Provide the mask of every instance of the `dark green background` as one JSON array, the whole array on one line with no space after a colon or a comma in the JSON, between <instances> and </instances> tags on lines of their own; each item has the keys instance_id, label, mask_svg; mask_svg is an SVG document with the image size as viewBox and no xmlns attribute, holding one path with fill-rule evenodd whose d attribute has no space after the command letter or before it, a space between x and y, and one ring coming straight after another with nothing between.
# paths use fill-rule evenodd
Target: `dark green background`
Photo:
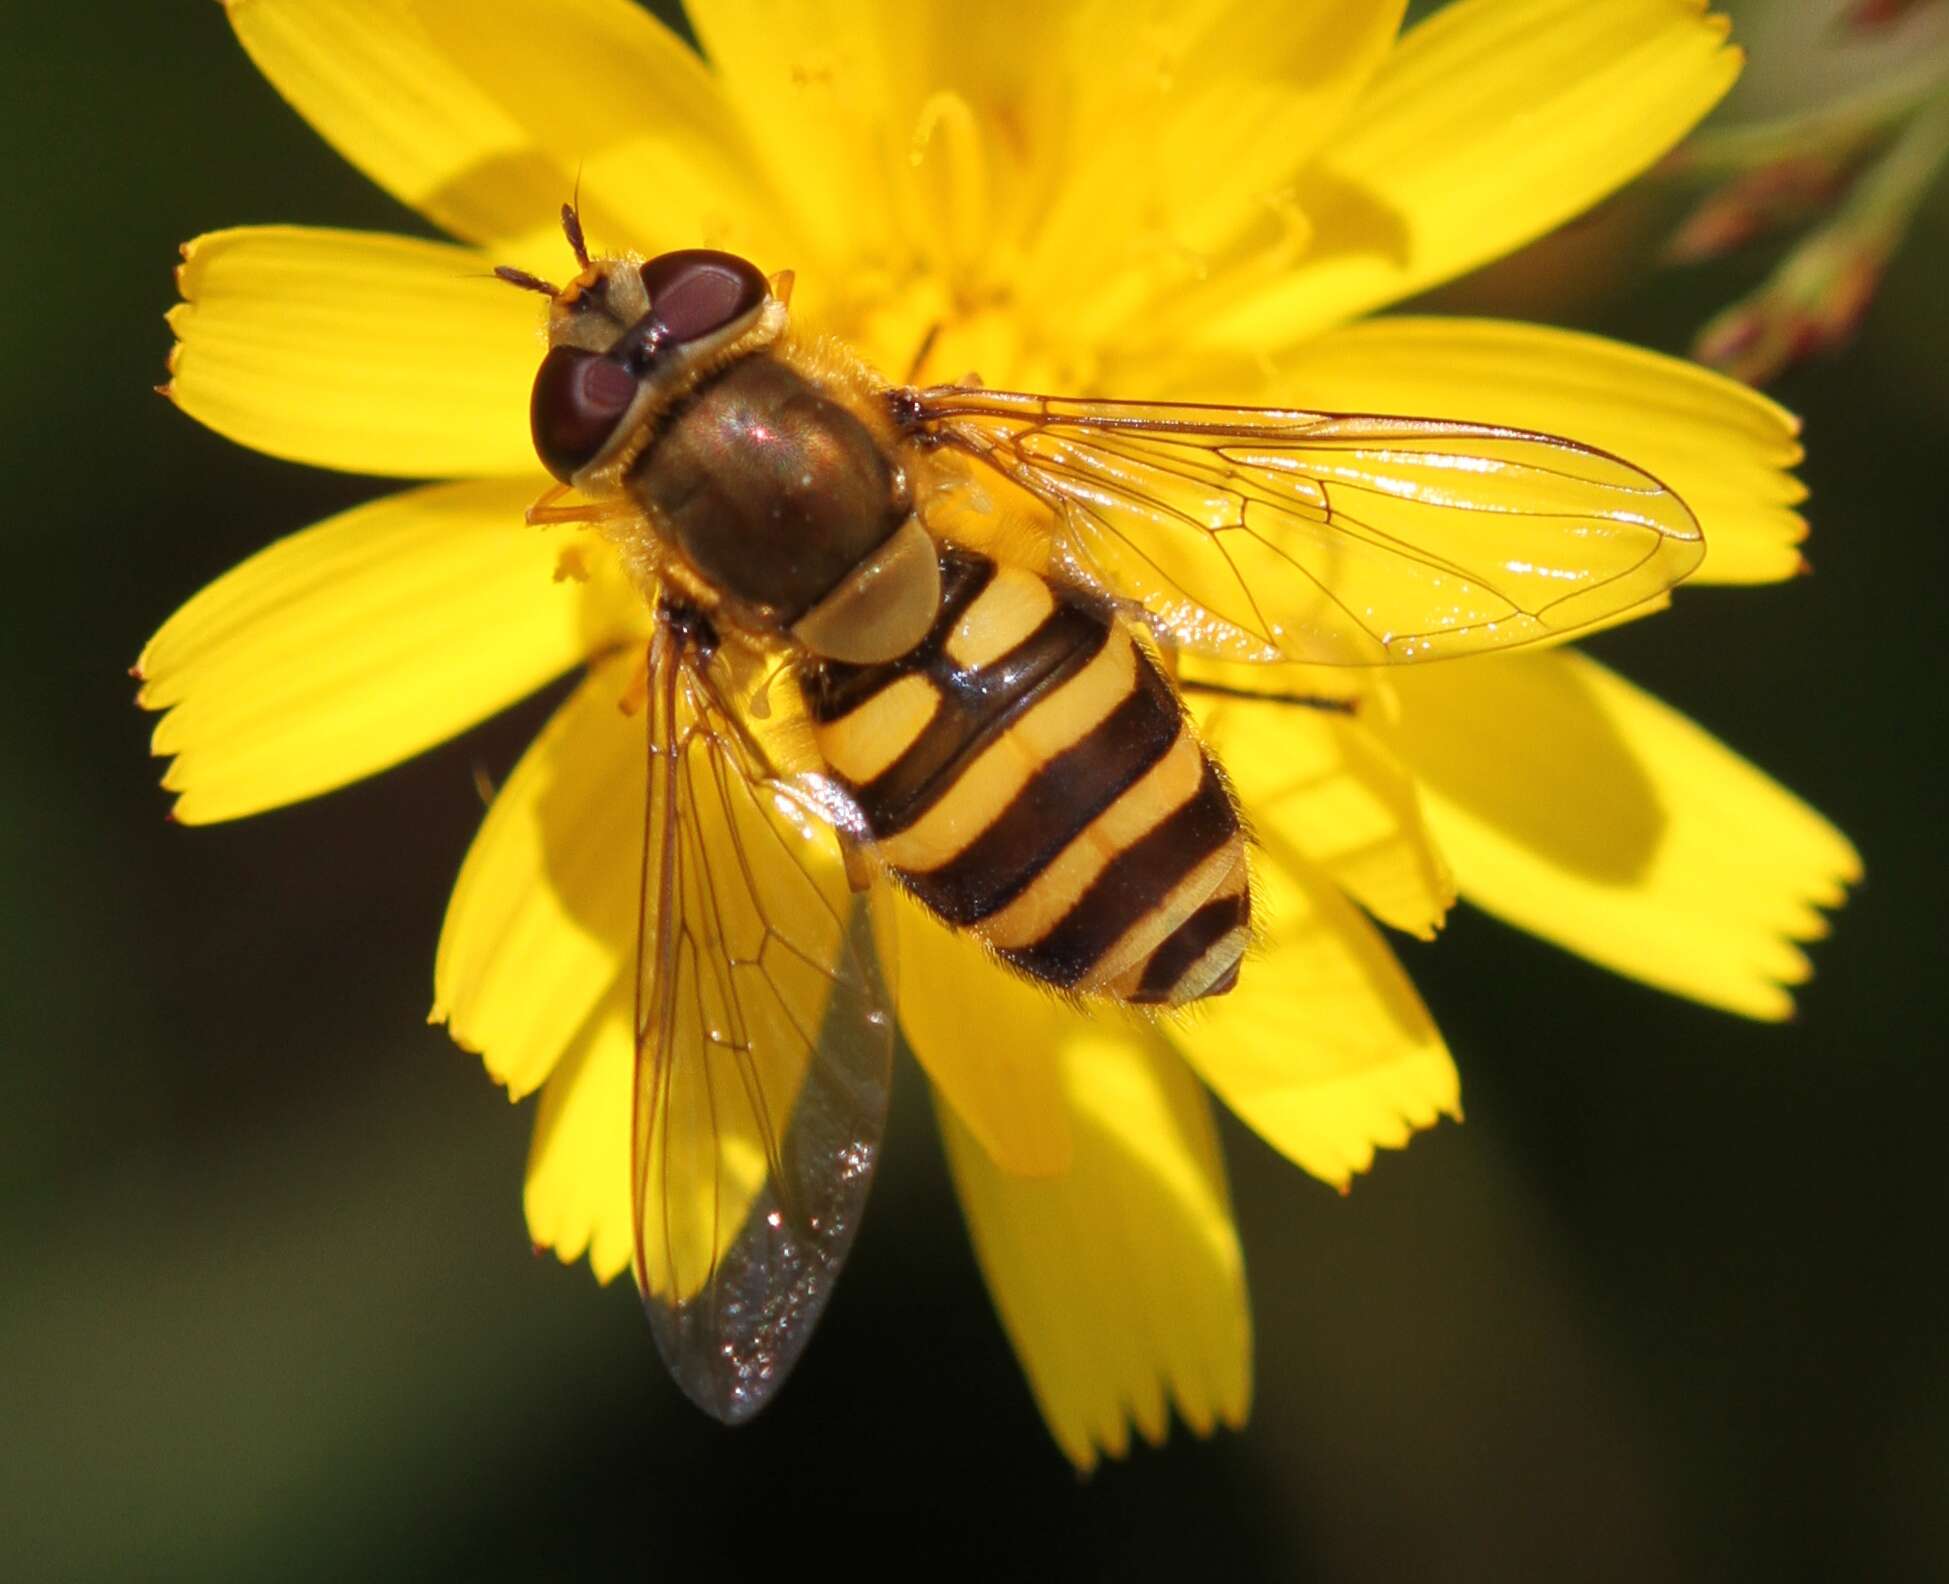
<instances>
[{"instance_id":1,"label":"dark green background","mask_svg":"<svg viewBox=\"0 0 1949 1584\"><path fill-rule=\"evenodd\" d=\"M440 910L479 813L474 767L503 774L546 710L540 701L392 774L311 805L209 830L170 827L124 667L179 601L261 544L383 488L258 458L207 433L157 399L177 242L204 229L259 220L419 229L329 152L251 70L214 5L19 7L0 66L7 195L0 390L7 501L0 844L6 882L0 973L0 1158L7 1251L0 1315L0 1563L8 1578L570 1574L598 1566L762 1578L814 1563L1130 1575L1768 1577L1926 1574L1949 1557L1949 1403L1944 1394L1941 735L1944 463L1949 441L1944 205L1929 214L1855 348L1779 388L1807 420L1818 576L1776 589L1688 594L1674 616L1604 638L1600 650L1807 796L1856 836L1871 869L1789 1027L1759 1027L1630 985L1462 909L1437 947L1400 946L1461 1063L1470 1122L1425 1136L1339 1199L1227 1124L1231 1179L1252 1276L1259 1393L1246 1433L1172 1443L1079 1483L1045 1436L976 1275L915 1072L906 1069L875 1209L816 1347L774 1412L738 1434L702 1420L667 1385L626 1282L607 1290L528 1251L518 1197L528 1120L424 1019ZM1764 270L1765 251L1702 272L1649 274L1626 205L1564 255L1450 295L1448 304L1558 315L1666 349ZM1592 303L1558 289L1609 254L1614 285Z\"/></svg>"}]
</instances>

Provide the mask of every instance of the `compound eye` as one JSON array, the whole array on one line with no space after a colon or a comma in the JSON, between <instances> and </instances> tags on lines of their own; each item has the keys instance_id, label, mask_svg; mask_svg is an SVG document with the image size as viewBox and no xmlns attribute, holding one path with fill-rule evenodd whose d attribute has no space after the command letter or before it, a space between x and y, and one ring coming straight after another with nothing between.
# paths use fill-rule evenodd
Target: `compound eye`
<instances>
[{"instance_id":1,"label":"compound eye","mask_svg":"<svg viewBox=\"0 0 1949 1584\"><path fill-rule=\"evenodd\" d=\"M565 484L603 450L637 395L638 379L613 359L568 345L551 348L538 371L531 398L531 429L537 453L550 474Z\"/></svg>"},{"instance_id":2,"label":"compound eye","mask_svg":"<svg viewBox=\"0 0 1949 1584\"><path fill-rule=\"evenodd\" d=\"M759 307L769 293L766 279L751 263L737 256L715 250L693 249L662 254L641 266L640 275L650 300L650 313L666 340L680 344L715 333Z\"/></svg>"}]
</instances>

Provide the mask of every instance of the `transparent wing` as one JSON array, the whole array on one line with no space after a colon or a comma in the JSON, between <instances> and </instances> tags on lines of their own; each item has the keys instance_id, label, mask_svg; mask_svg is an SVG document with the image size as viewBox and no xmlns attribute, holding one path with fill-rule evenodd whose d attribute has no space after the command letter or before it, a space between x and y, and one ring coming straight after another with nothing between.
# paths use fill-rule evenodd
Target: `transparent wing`
<instances>
[{"instance_id":1,"label":"transparent wing","mask_svg":"<svg viewBox=\"0 0 1949 1584\"><path fill-rule=\"evenodd\" d=\"M648 702L650 763L637 1014L636 1104L632 1147L638 1282L661 1354L688 1396L722 1421L740 1423L764 1405L803 1351L854 1238L878 1155L887 1104L894 1021L874 956L867 910L850 888L835 833L767 777L689 632L664 621L651 644Z\"/></svg>"},{"instance_id":2,"label":"transparent wing","mask_svg":"<svg viewBox=\"0 0 1949 1584\"><path fill-rule=\"evenodd\" d=\"M1054 512L1058 552L1078 573L1139 604L1180 647L1226 659L1360 665L1420 661L1517 646L1611 621L1654 600L1698 566L1706 547L1691 510L1660 481L1624 460L1555 436L1462 422L1286 410L1068 399L958 387L896 392L895 409L928 441L936 468L967 458L999 473ZM980 488L979 470L961 469L962 478L936 481Z\"/></svg>"}]
</instances>

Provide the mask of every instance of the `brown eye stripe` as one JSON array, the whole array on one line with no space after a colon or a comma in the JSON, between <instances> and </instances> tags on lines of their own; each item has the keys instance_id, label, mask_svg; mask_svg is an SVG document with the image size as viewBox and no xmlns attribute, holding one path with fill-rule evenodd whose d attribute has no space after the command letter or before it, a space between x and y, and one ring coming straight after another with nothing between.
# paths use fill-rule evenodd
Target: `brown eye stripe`
<instances>
[{"instance_id":1,"label":"brown eye stripe","mask_svg":"<svg viewBox=\"0 0 1949 1584\"><path fill-rule=\"evenodd\" d=\"M711 249L688 249L663 254L640 265L639 275L650 304L650 312L670 339L683 343L720 330L763 304L768 291L767 280L751 263L734 255Z\"/></svg>"},{"instance_id":2,"label":"brown eye stripe","mask_svg":"<svg viewBox=\"0 0 1949 1584\"><path fill-rule=\"evenodd\" d=\"M530 401L531 434L538 455L553 476L565 483L600 454L635 399L638 381L625 369L599 354L563 345L549 350L537 373Z\"/></svg>"}]
</instances>

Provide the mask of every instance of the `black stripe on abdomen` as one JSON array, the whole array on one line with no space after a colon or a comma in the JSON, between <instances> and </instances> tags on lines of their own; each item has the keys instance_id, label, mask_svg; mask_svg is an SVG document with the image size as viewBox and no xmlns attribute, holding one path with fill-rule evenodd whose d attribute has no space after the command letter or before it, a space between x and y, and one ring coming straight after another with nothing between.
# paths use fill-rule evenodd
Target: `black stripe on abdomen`
<instances>
[{"instance_id":1,"label":"black stripe on abdomen","mask_svg":"<svg viewBox=\"0 0 1949 1584\"><path fill-rule=\"evenodd\" d=\"M1248 922L1250 901L1248 892L1241 890L1207 903L1195 911L1150 954L1137 989L1128 999L1138 1003L1154 1003L1168 1000L1181 979L1221 938Z\"/></svg>"},{"instance_id":2,"label":"black stripe on abdomen","mask_svg":"<svg viewBox=\"0 0 1949 1584\"><path fill-rule=\"evenodd\" d=\"M822 659L809 664L801 674L801 688L812 722L824 725L843 718L899 677L916 670L927 671L941 658L942 649L967 607L983 592L995 575L995 563L987 557L942 546L938 559L941 581L941 600L936 618L926 637L909 653L890 663L859 664Z\"/></svg>"},{"instance_id":3,"label":"black stripe on abdomen","mask_svg":"<svg viewBox=\"0 0 1949 1584\"><path fill-rule=\"evenodd\" d=\"M909 828L953 785L959 774L1037 702L1090 663L1110 636L1108 626L1091 612L1061 604L1033 634L995 664L973 671L944 667L932 673L941 693L941 704L931 721L899 759L871 781L854 789L854 796L870 828L882 839Z\"/></svg>"},{"instance_id":4,"label":"black stripe on abdomen","mask_svg":"<svg viewBox=\"0 0 1949 1584\"><path fill-rule=\"evenodd\" d=\"M1197 790L1189 800L1116 857L1054 927L1030 946L1002 950L1000 955L1023 971L1061 987L1074 987L1100 959L1200 864L1231 841L1240 828L1229 795L1207 759Z\"/></svg>"},{"instance_id":5,"label":"black stripe on abdomen","mask_svg":"<svg viewBox=\"0 0 1949 1584\"><path fill-rule=\"evenodd\" d=\"M1081 592L1054 585L1055 605L1048 618L1009 652L979 669L956 665L944 651L958 623L995 575L994 563L983 556L944 545L940 557L944 591L940 612L925 639L899 660L867 667L822 661L808 668L802 684L814 722L835 722L905 674L920 672L932 683L941 700L931 720L893 763L864 784L846 785L871 834L881 841L911 827L955 782L960 772L1038 701L1087 666L1111 636L1110 620Z\"/></svg>"},{"instance_id":6,"label":"black stripe on abdomen","mask_svg":"<svg viewBox=\"0 0 1949 1584\"><path fill-rule=\"evenodd\" d=\"M1179 707L1167 684L1140 650L1136 654L1137 681L1131 692L1072 746L1046 761L982 833L955 857L934 870L905 876L915 894L950 923L967 926L990 916L1018 897L1076 837L1163 757L1181 729ZM1128 642L1120 633L1109 641Z\"/></svg>"}]
</instances>

